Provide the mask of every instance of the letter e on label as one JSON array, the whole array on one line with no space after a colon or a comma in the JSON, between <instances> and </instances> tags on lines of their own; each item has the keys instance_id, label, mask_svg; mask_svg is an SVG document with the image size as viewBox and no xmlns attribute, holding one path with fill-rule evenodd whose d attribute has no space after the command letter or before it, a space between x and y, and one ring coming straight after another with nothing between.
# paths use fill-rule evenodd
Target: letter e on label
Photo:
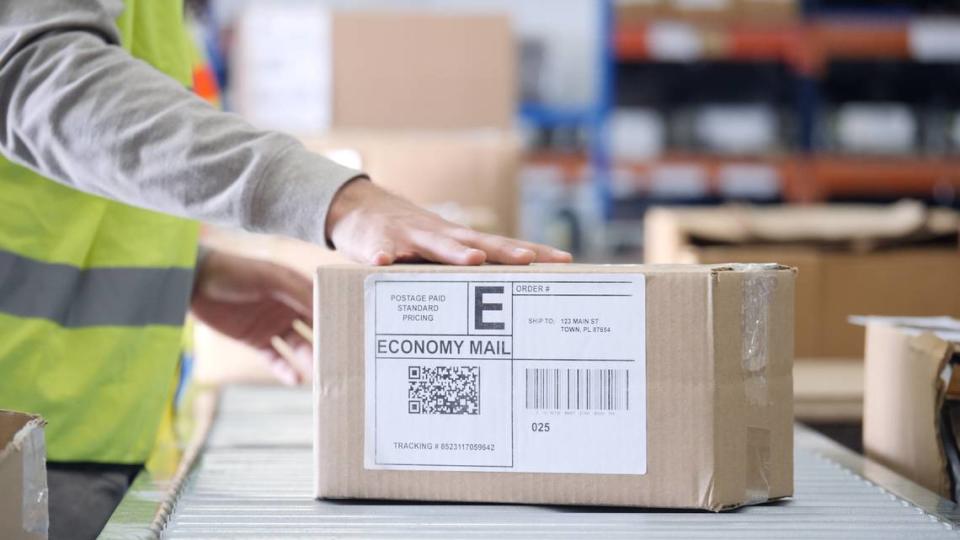
<instances>
[{"instance_id":1,"label":"letter e on label","mask_svg":"<svg viewBox=\"0 0 960 540\"><path fill-rule=\"evenodd\" d=\"M505 322L487 322L484 318L484 312L489 311L503 311L503 304L498 302L484 303L484 296L488 294L492 295L496 294L503 295L505 290L504 286L476 286L474 292L475 296L474 309L474 319L475 329L480 330L505 330Z\"/></svg>"}]
</instances>

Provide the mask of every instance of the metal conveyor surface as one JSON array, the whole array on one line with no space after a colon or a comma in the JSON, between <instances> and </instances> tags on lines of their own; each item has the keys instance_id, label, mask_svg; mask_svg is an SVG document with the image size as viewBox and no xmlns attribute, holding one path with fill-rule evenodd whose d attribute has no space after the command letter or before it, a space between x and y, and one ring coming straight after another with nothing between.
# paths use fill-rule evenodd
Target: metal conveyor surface
<instances>
[{"instance_id":1,"label":"metal conveyor surface","mask_svg":"<svg viewBox=\"0 0 960 540\"><path fill-rule=\"evenodd\" d=\"M316 501L312 499L311 397L309 391L262 387L231 387L224 391L210 438L175 502L153 531L112 520L105 532L107 538L147 537L158 532L165 539L259 537L264 538L523 538L778 538L870 539L885 538L935 539L960 537L960 512L955 505L799 425L796 432L796 494L792 500L717 514L707 512L540 506L346 502ZM133 490L123 504L138 504L152 495Z\"/></svg>"}]
</instances>

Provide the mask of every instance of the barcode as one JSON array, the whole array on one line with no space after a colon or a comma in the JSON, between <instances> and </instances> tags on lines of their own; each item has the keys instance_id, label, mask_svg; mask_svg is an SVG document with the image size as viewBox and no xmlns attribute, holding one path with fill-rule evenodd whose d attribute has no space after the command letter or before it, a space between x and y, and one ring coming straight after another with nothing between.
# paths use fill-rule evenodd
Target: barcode
<instances>
[{"instance_id":1,"label":"barcode","mask_svg":"<svg viewBox=\"0 0 960 540\"><path fill-rule=\"evenodd\" d=\"M629 371L624 369L526 369L526 408L542 410L592 410L609 411L629 409Z\"/></svg>"},{"instance_id":2,"label":"barcode","mask_svg":"<svg viewBox=\"0 0 960 540\"><path fill-rule=\"evenodd\" d=\"M439 366L431 367L414 365L408 367L407 375L408 383L408 414L417 414L480 415L480 397L479 393L480 377L480 366Z\"/></svg>"}]
</instances>

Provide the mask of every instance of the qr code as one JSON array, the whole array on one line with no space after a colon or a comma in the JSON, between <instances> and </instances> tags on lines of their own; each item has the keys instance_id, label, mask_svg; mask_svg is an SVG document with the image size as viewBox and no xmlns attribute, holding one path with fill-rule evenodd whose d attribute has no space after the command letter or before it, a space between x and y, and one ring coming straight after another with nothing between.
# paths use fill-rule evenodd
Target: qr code
<instances>
[{"instance_id":1,"label":"qr code","mask_svg":"<svg viewBox=\"0 0 960 540\"><path fill-rule=\"evenodd\" d=\"M408 366L408 414L431 414L476 415L480 414L480 399L479 395L480 373L480 366L438 366L434 367L418 366Z\"/></svg>"}]
</instances>

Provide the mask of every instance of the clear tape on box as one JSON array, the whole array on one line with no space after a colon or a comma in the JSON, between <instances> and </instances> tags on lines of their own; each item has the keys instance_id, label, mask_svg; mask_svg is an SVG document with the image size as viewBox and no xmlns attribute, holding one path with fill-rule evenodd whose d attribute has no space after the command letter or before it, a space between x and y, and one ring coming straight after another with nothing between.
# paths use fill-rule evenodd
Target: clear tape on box
<instances>
[{"instance_id":1,"label":"clear tape on box","mask_svg":"<svg viewBox=\"0 0 960 540\"><path fill-rule=\"evenodd\" d=\"M775 275L769 271L779 267L775 264L742 264L733 266L745 272L743 287L743 299L741 310L742 349L741 362L746 400L749 405L765 407L769 405L769 394L766 374L769 357L769 336L770 306L776 287ZM770 491L770 432L767 428L748 425L746 429L746 451L751 458L746 461L755 465L747 468L745 481L746 499L754 503L768 500Z\"/></svg>"},{"instance_id":2,"label":"clear tape on box","mask_svg":"<svg viewBox=\"0 0 960 540\"><path fill-rule=\"evenodd\" d=\"M770 300L776 285L774 276L764 271L771 268L767 265L759 264L757 265L745 265L744 270L750 272L745 275L743 290L744 297L741 312L741 325L743 334L742 351L742 367L746 382L745 389L748 402L753 405L766 405L768 400L766 369L768 361L769 317Z\"/></svg>"},{"instance_id":3,"label":"clear tape on box","mask_svg":"<svg viewBox=\"0 0 960 540\"><path fill-rule=\"evenodd\" d=\"M44 422L41 418L34 418L16 436L13 443L22 449L23 464L22 525L25 532L46 537L49 525L48 508L48 493L45 460L46 453L43 428Z\"/></svg>"}]
</instances>

